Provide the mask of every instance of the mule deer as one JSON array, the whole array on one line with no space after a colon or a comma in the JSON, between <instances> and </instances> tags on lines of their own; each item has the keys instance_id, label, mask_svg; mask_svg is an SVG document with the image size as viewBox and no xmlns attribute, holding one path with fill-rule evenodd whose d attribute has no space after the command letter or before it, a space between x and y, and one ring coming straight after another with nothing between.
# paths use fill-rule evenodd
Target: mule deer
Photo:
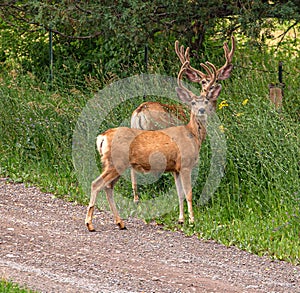
<instances>
[{"instance_id":1,"label":"mule deer","mask_svg":"<svg viewBox=\"0 0 300 293\"><path fill-rule=\"evenodd\" d=\"M184 108L180 105L173 105L163 104L159 102L144 102L132 113L131 122L131 127L146 130L154 130L161 129L172 126L176 126L181 123L187 122L187 117L184 112ZM175 51L180 60L182 65L188 60L188 65L184 73L191 82L199 83L202 88L207 88L208 83L210 83L211 75L194 68L190 65L189 46L184 52L184 47L183 45L179 47L179 42L175 41ZM231 40L231 51L226 41L223 46L226 63L223 66L216 70L216 78L211 90L213 90L213 86L220 80L224 80L230 77L233 67L232 60L235 49L235 40L232 35ZM201 66L207 71L204 64Z\"/></svg>"},{"instance_id":2,"label":"mule deer","mask_svg":"<svg viewBox=\"0 0 300 293\"><path fill-rule=\"evenodd\" d=\"M179 97L183 102L188 103L191 109L190 120L187 125L172 127L161 130L151 131L135 129L124 127L109 129L97 137L96 141L97 149L101 155L101 159L104 169L100 176L95 179L91 185L91 195L85 222L89 231L95 231L92 221L95 203L97 195L100 190L104 190L116 223L120 229L125 229L125 225L123 221L120 217L114 200L113 193L114 186L122 174L126 169L131 167L136 171L144 173L151 172L173 172L174 174L176 187L179 199L179 210L180 208L179 220L180 224L184 222L184 211L183 207L184 195L187 200L190 224L194 222L194 218L192 204L192 195L191 174L193 167L197 164L199 157L199 152L205 131L207 115L214 111L213 104L220 93L221 85L216 85L213 91L208 90L215 82L217 76L215 67L212 63L200 64L206 71L207 69L211 79L207 87L201 91L199 97L183 86L181 79L183 74L189 65L189 61L185 61L178 74L176 91ZM165 163L162 169L162 157Z\"/></svg>"},{"instance_id":3,"label":"mule deer","mask_svg":"<svg viewBox=\"0 0 300 293\"><path fill-rule=\"evenodd\" d=\"M144 102L132 113L131 120L131 128L134 128L146 130L156 130L184 124L188 122L187 116L185 113L186 107L179 105L170 105L157 102ZM185 51L183 45L179 47L179 42L175 41L175 51L182 65L187 61L189 62L184 73L191 82L199 83L203 89L210 91L214 91L214 87L219 80L224 80L230 77L233 67L232 60L235 49L235 40L233 36L231 38L231 51L226 41L223 46L226 63L223 66L216 70L216 75L215 82L211 85L210 85L211 75L194 68L190 64L189 46ZM134 198L134 202L139 202L139 197L137 189L137 178L134 169L131 169L131 179ZM212 103L215 110L216 108L216 100ZM208 72L207 68L203 68ZM207 88L209 84L210 88Z\"/></svg>"}]
</instances>

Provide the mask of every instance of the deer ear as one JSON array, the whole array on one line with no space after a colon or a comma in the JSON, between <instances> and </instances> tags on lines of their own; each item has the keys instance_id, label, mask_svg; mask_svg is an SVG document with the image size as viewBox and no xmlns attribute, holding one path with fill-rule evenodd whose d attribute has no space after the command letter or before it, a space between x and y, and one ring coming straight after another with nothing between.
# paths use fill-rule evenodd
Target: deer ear
<instances>
[{"instance_id":1,"label":"deer ear","mask_svg":"<svg viewBox=\"0 0 300 293\"><path fill-rule=\"evenodd\" d=\"M178 96L181 100L181 101L185 103L190 104L193 98L191 97L190 97L189 93L185 90L181 88L177 87L176 86L176 91Z\"/></svg>"},{"instance_id":2,"label":"deer ear","mask_svg":"<svg viewBox=\"0 0 300 293\"><path fill-rule=\"evenodd\" d=\"M220 73L217 78L219 80L224 80L230 77L233 67L233 66L234 65L230 64L224 68Z\"/></svg>"},{"instance_id":3,"label":"deer ear","mask_svg":"<svg viewBox=\"0 0 300 293\"><path fill-rule=\"evenodd\" d=\"M209 94L208 99L212 101L216 101L219 95L222 88L223 87L219 84L215 86L211 92L209 92Z\"/></svg>"},{"instance_id":4,"label":"deer ear","mask_svg":"<svg viewBox=\"0 0 300 293\"><path fill-rule=\"evenodd\" d=\"M199 77L197 73L192 70L188 69L186 69L185 73L186 77L190 80L188 81L200 83L202 79Z\"/></svg>"}]
</instances>

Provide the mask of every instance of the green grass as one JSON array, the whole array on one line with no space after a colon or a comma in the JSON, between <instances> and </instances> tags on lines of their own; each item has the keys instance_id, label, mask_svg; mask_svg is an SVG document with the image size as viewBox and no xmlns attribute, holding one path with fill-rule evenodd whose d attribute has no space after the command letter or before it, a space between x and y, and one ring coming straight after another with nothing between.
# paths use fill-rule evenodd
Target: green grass
<instances>
[{"instance_id":1,"label":"green grass","mask_svg":"<svg viewBox=\"0 0 300 293\"><path fill-rule=\"evenodd\" d=\"M3 279L1 280L0 281L0 292L3 293L34 293L34 291L30 291L32 290L22 288L18 285L12 282Z\"/></svg>"},{"instance_id":2,"label":"green grass","mask_svg":"<svg viewBox=\"0 0 300 293\"><path fill-rule=\"evenodd\" d=\"M299 116L299 99L296 94L299 77L291 76L286 76L288 87L285 91L285 107L281 112L277 112L268 100L268 83L272 77L255 71L247 71L237 68L235 75L224 87L220 98L227 101L227 106L217 111L225 130L227 146L227 163L224 177L217 191L209 204L198 208L195 216L197 220L195 227L184 226L183 230L187 233L195 233L206 239L215 239L227 245L233 245L259 255L266 255L275 259L286 260L298 264L300 260L299 239L300 209L300 136L299 118L294 111L298 107ZM290 67L286 63L286 71L294 72L294 64ZM167 217L162 222L168 221L170 229L174 227ZM294 107L293 112L288 110L292 102ZM265 69L268 65L266 61L262 61ZM196 193L201 194L201 190L196 189ZM205 168L203 168L201 173L205 175Z\"/></svg>"},{"instance_id":3,"label":"green grass","mask_svg":"<svg viewBox=\"0 0 300 293\"><path fill-rule=\"evenodd\" d=\"M179 208L157 219L169 229L181 229L188 234L196 234L205 239L213 239L227 245L233 245L253 253L291 262L295 264L300 264L299 235L300 178L299 103L299 58L279 56L284 59L284 69L291 74L284 74L286 84L283 109L278 113L268 101L268 84L277 80L276 70L279 59L267 54L255 53L239 50L235 57L237 65L231 78L223 83L223 87L219 100L226 100L228 104L217 112L222 124L226 138L227 148L225 175L211 200L205 205L197 205L206 176L210 161L210 151L209 141L205 142L201 150L199 178L194 188L195 214L196 222L193 228L187 224L182 227L176 225ZM39 186L44 190L84 204L88 202L88 195L84 194L78 183L72 163L72 135L79 115L87 100L93 97L93 88L82 90L74 88L64 90L60 87L50 92L45 85L39 83L33 76L26 74L15 77L3 74L0 84L1 103L0 114L0 176L5 176L14 182L28 182ZM127 105L110 115L109 127L115 126L129 116L136 105ZM165 180L151 186L141 188L143 195L149 196L170 185L174 185L172 177L164 176ZM131 197L130 182L123 180L116 187L116 193ZM107 125L102 125L104 131Z\"/></svg>"},{"instance_id":4,"label":"green grass","mask_svg":"<svg viewBox=\"0 0 300 293\"><path fill-rule=\"evenodd\" d=\"M78 186L72 165L71 152L72 129L73 129L78 115L86 100L82 93L74 90L67 93L57 92L50 92L42 85L40 85L30 76L25 75L18 79L7 79L7 76L2 80L0 92L2 105L0 111L1 118L0 125L1 138L0 145L0 173L15 182L25 181L31 183L39 185L49 192L66 195L72 200L72 194L78 194Z\"/></svg>"}]
</instances>

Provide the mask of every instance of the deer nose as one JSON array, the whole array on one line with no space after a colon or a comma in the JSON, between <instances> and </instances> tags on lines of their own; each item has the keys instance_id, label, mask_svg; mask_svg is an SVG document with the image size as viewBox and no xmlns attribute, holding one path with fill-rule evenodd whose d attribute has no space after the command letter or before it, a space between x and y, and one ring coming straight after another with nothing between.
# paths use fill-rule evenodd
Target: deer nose
<instances>
[{"instance_id":1,"label":"deer nose","mask_svg":"<svg viewBox=\"0 0 300 293\"><path fill-rule=\"evenodd\" d=\"M205 112L205 108L200 108L198 112L200 113L198 114L204 114Z\"/></svg>"}]
</instances>

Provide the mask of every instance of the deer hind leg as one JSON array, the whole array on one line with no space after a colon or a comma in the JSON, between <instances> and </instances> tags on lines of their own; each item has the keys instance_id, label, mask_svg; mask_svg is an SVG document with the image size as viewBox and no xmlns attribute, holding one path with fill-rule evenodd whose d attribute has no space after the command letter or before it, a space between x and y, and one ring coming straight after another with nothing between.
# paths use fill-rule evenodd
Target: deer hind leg
<instances>
[{"instance_id":1,"label":"deer hind leg","mask_svg":"<svg viewBox=\"0 0 300 293\"><path fill-rule=\"evenodd\" d=\"M89 231L91 232L95 231L92 221L94 210L97 195L99 191L105 188L105 186L109 184L114 180L119 177L118 171L114 170L109 172L108 171L104 171L101 175L94 180L91 185L91 195L86 217L85 222L86 225Z\"/></svg>"},{"instance_id":2,"label":"deer hind leg","mask_svg":"<svg viewBox=\"0 0 300 293\"><path fill-rule=\"evenodd\" d=\"M110 208L114 216L115 222L119 227L122 231L122 229L126 229L125 225L123 221L120 217L115 203L113 193L113 189L115 184L119 178L119 175L117 178L113 180L110 184L106 186L104 190L105 190L106 196L110 206Z\"/></svg>"},{"instance_id":3,"label":"deer hind leg","mask_svg":"<svg viewBox=\"0 0 300 293\"><path fill-rule=\"evenodd\" d=\"M173 175L175 180L176 188L178 196L179 202L179 216L178 223L183 224L184 222L184 194L182 185L181 178L179 173L174 172Z\"/></svg>"},{"instance_id":4,"label":"deer hind leg","mask_svg":"<svg viewBox=\"0 0 300 293\"><path fill-rule=\"evenodd\" d=\"M131 179L133 192L134 198L134 202L137 203L139 202L139 196L137 188L137 178L135 170L132 167L131 169Z\"/></svg>"},{"instance_id":5,"label":"deer hind leg","mask_svg":"<svg viewBox=\"0 0 300 293\"><path fill-rule=\"evenodd\" d=\"M180 173L181 181L183 189L186 199L188 207L189 217L189 223L194 223L194 217L192 203L192 194L191 175L191 170L189 170L185 169L187 170L182 170Z\"/></svg>"}]
</instances>

